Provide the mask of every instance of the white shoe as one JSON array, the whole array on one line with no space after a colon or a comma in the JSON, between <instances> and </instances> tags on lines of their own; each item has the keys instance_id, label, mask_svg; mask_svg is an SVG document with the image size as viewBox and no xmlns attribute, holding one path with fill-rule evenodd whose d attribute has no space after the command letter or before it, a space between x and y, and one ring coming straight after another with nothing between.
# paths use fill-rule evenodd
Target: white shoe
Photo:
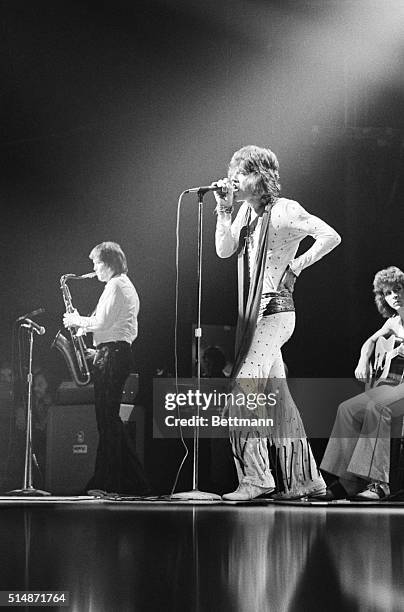
<instances>
[{"instance_id":1,"label":"white shoe","mask_svg":"<svg viewBox=\"0 0 404 612\"><path fill-rule=\"evenodd\" d=\"M373 481L367 485L366 489L356 494L355 498L359 501L380 501L389 496L390 492L389 485L386 483Z\"/></svg>"},{"instance_id":2,"label":"white shoe","mask_svg":"<svg viewBox=\"0 0 404 612\"><path fill-rule=\"evenodd\" d=\"M222 499L226 501L246 501L251 500L274 491L276 487L263 487L249 483L240 483L236 491L222 495Z\"/></svg>"}]
</instances>

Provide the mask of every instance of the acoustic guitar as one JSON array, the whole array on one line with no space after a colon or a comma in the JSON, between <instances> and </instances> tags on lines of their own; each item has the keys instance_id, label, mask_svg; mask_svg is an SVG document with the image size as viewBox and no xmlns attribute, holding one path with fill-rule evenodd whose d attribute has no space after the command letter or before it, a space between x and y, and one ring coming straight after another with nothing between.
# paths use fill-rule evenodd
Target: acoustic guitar
<instances>
[{"instance_id":1,"label":"acoustic guitar","mask_svg":"<svg viewBox=\"0 0 404 612\"><path fill-rule=\"evenodd\" d=\"M403 345L404 340L393 335L388 338L380 337L376 342L374 352L374 356L369 383L367 384L367 388L372 388L382 384L395 385L404 381L404 357L399 354L400 347Z\"/></svg>"}]
</instances>

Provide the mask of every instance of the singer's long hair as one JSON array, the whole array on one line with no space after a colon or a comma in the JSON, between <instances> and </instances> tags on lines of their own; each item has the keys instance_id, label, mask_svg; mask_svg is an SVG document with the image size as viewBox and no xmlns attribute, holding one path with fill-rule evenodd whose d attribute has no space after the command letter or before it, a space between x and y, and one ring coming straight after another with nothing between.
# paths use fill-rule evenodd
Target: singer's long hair
<instances>
[{"instance_id":1,"label":"singer's long hair","mask_svg":"<svg viewBox=\"0 0 404 612\"><path fill-rule=\"evenodd\" d=\"M385 319L393 316L397 316L397 312L387 304L384 293L386 289L400 290L404 288L404 274L397 266L391 266L386 269L384 269L376 273L373 283L373 289L375 296L375 302L378 310Z\"/></svg>"},{"instance_id":2,"label":"singer's long hair","mask_svg":"<svg viewBox=\"0 0 404 612\"><path fill-rule=\"evenodd\" d=\"M234 153L229 164L228 175L229 180L234 180L236 175L240 173L246 175L246 184L253 195L261 196L263 203L272 203L278 198L281 190L281 186L279 178L279 164L276 155L269 149L262 148L254 145L249 145L243 147Z\"/></svg>"},{"instance_id":3,"label":"singer's long hair","mask_svg":"<svg viewBox=\"0 0 404 612\"><path fill-rule=\"evenodd\" d=\"M114 274L126 274L128 270L126 257L119 244L108 241L107 242L103 242L95 246L89 254L89 258L93 260L97 258L110 267L114 272Z\"/></svg>"}]
</instances>

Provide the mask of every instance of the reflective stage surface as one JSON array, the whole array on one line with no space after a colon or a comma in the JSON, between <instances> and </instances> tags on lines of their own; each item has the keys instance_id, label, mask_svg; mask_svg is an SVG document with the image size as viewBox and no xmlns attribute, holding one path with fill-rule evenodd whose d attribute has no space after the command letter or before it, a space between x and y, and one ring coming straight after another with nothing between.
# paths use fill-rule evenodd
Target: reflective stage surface
<instances>
[{"instance_id":1,"label":"reflective stage surface","mask_svg":"<svg viewBox=\"0 0 404 612\"><path fill-rule=\"evenodd\" d=\"M120 504L10 505L1 507L0 556L0 590L61 590L70 592L70 606L64 610L89 611L219 611L233 612L330 610L349 611L398 611L404 608L404 508L339 508L278 505L260 506Z\"/></svg>"}]
</instances>

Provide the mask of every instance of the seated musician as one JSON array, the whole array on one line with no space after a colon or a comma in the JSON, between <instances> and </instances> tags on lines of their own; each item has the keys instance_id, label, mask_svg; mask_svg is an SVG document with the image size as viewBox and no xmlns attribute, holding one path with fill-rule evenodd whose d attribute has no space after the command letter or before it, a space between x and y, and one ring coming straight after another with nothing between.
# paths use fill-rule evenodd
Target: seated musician
<instances>
[{"instance_id":1,"label":"seated musician","mask_svg":"<svg viewBox=\"0 0 404 612\"><path fill-rule=\"evenodd\" d=\"M329 500L349 497L365 501L375 501L383 499L390 494L389 485L391 417L404 415L404 381L399 380L393 381L388 378L379 381L368 390L340 404L332 432L320 468L325 471L338 477L336 481L328 487L326 496ZM381 315L387 319L382 327L366 340L361 349L360 356L355 372L355 377L364 382L370 379L372 369L371 362L376 343L381 338L397 339L397 360L401 361L404 354L404 346L399 344L404 340L404 273L398 268L393 266L377 272L374 279L373 288L377 307ZM388 363L389 355L385 354L385 363Z\"/></svg>"}]
</instances>

